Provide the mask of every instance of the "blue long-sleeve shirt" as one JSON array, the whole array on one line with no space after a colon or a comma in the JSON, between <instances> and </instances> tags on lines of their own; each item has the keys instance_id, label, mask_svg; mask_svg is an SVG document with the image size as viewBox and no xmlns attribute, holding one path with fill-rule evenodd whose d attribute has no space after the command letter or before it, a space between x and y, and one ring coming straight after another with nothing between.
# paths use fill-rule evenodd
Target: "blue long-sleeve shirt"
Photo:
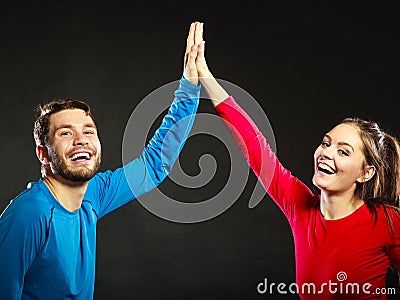
<instances>
[{"instance_id":1,"label":"blue long-sleeve shirt","mask_svg":"<svg viewBox=\"0 0 400 300\"><path fill-rule=\"evenodd\" d=\"M34 183L12 200L0 217L0 300L17 299L92 299L94 292L96 245L96 224L101 217L156 187L168 174L179 154L192 127L198 106L200 86L194 85L182 77L173 102L161 125L140 156L117 170L98 173L90 180L80 209L74 212L67 211L54 197L41 179Z\"/></svg>"}]
</instances>

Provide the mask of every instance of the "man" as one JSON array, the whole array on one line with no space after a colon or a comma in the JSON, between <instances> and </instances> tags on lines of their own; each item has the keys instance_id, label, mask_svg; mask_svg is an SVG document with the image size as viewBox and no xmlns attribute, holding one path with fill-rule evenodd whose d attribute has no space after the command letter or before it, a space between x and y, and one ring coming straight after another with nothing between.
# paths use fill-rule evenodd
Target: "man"
<instances>
[{"instance_id":1,"label":"man","mask_svg":"<svg viewBox=\"0 0 400 300\"><path fill-rule=\"evenodd\" d=\"M41 164L42 178L34 183L12 200L0 217L0 299L93 299L95 276L96 234L96 224L101 217L130 201L149 191L161 182L167 175L179 154L191 128L198 105L199 91L197 72L195 62L198 49L194 46L186 50L184 68L184 72L173 102L161 125L140 156L117 170L98 173L101 160L101 146L93 116L88 105L80 100L63 100L51 102L43 107L41 115L35 122L34 131L37 156ZM191 34L198 23L191 25Z\"/></svg>"}]
</instances>

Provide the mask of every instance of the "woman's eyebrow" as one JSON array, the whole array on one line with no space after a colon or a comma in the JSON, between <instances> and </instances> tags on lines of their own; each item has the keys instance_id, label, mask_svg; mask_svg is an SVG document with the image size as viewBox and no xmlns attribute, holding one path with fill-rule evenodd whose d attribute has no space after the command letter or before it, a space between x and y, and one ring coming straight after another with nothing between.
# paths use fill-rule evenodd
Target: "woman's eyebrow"
<instances>
[{"instance_id":1,"label":"woman's eyebrow","mask_svg":"<svg viewBox=\"0 0 400 300\"><path fill-rule=\"evenodd\" d=\"M354 153L354 147L350 144L344 141L340 141L339 143L338 141L338 145L347 146L351 148ZM333 140L332 139L329 134L326 134L324 137L328 138L329 140Z\"/></svg>"},{"instance_id":2,"label":"woman's eyebrow","mask_svg":"<svg viewBox=\"0 0 400 300\"><path fill-rule=\"evenodd\" d=\"M339 142L338 145L344 145L350 147L354 153L354 149L352 145L346 142Z\"/></svg>"}]
</instances>

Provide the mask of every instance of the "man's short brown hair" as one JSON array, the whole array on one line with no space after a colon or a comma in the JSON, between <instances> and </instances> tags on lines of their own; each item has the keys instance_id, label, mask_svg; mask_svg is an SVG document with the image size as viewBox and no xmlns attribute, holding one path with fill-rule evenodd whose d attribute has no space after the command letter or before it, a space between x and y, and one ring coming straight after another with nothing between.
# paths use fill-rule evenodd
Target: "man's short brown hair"
<instances>
[{"instance_id":1,"label":"man's short brown hair","mask_svg":"<svg viewBox=\"0 0 400 300\"><path fill-rule=\"evenodd\" d=\"M92 118L93 122L95 121L90 108L88 104L80 100L74 99L60 99L48 103L43 106L38 106L38 116L34 123L33 133L36 145L47 145L49 141L48 136L50 128L50 116L55 113L68 109L79 109L83 110L86 114Z\"/></svg>"}]
</instances>

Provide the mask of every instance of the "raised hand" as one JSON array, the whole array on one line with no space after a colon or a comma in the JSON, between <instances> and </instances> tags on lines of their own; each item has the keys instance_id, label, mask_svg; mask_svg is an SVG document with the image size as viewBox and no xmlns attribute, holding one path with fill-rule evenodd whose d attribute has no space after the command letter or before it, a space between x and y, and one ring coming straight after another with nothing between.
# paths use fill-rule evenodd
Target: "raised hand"
<instances>
[{"instance_id":1,"label":"raised hand","mask_svg":"<svg viewBox=\"0 0 400 300\"><path fill-rule=\"evenodd\" d=\"M196 60L198 53L198 43L196 43L196 28L200 26L201 22L193 22L190 27L186 45L186 49L184 57L184 65L183 76L192 83L198 85L198 73L196 64Z\"/></svg>"},{"instance_id":2,"label":"raised hand","mask_svg":"<svg viewBox=\"0 0 400 300\"><path fill-rule=\"evenodd\" d=\"M200 78L211 78L213 77L207 65L205 57L205 42L203 39L203 30L204 24L200 22L200 26L195 27L195 42L198 46L198 51L196 59L196 65L198 73L201 81L202 79Z\"/></svg>"},{"instance_id":3,"label":"raised hand","mask_svg":"<svg viewBox=\"0 0 400 300\"><path fill-rule=\"evenodd\" d=\"M205 57L205 43L203 39L203 23L196 22L195 26L191 25L191 31L188 37L188 45L194 45L197 49L197 53L195 61L199 79L203 87L209 96L211 101L215 106L229 97L228 93L221 86L214 77L210 71L207 65Z\"/></svg>"}]
</instances>

